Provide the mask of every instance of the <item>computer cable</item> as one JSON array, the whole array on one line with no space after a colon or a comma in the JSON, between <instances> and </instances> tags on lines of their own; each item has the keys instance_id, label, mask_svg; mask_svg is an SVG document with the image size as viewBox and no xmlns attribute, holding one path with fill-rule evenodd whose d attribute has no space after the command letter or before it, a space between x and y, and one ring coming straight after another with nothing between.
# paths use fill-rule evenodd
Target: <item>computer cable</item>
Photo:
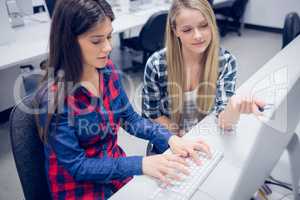
<instances>
[{"instance_id":1,"label":"computer cable","mask_svg":"<svg viewBox=\"0 0 300 200\"><path fill-rule=\"evenodd\" d=\"M270 188L267 184L263 184L261 187L261 188L264 192L267 196L268 195L272 194L272 190Z\"/></svg>"},{"instance_id":2,"label":"computer cable","mask_svg":"<svg viewBox=\"0 0 300 200\"><path fill-rule=\"evenodd\" d=\"M290 183L286 183L288 182L281 181L277 179L272 176L269 176L269 179L274 182L280 183L281 184L286 185L290 187L292 187L292 184Z\"/></svg>"},{"instance_id":3,"label":"computer cable","mask_svg":"<svg viewBox=\"0 0 300 200\"><path fill-rule=\"evenodd\" d=\"M265 183L265 184L269 185L267 184L272 185L274 185L284 188L288 190L292 191L294 190L290 187L286 185L279 183L271 181L266 180Z\"/></svg>"},{"instance_id":4,"label":"computer cable","mask_svg":"<svg viewBox=\"0 0 300 200\"><path fill-rule=\"evenodd\" d=\"M275 185L281 187L290 191L293 191L292 184L285 182L279 180L274 178L275 177L269 176L268 180L265 181L265 184L268 185L268 184L271 185ZM285 197L294 194L291 192L288 193L282 196L279 200L281 200L285 198ZM298 187L298 192L300 188L300 187ZM297 194L300 195L300 193Z\"/></svg>"},{"instance_id":5,"label":"computer cable","mask_svg":"<svg viewBox=\"0 0 300 200\"><path fill-rule=\"evenodd\" d=\"M286 183L288 182L281 181L277 179L272 176L269 176L267 180L269 179L269 181L278 183L284 185L288 186L289 188L293 188L293 185L290 183ZM300 187L298 187L298 191L300 188Z\"/></svg>"}]
</instances>

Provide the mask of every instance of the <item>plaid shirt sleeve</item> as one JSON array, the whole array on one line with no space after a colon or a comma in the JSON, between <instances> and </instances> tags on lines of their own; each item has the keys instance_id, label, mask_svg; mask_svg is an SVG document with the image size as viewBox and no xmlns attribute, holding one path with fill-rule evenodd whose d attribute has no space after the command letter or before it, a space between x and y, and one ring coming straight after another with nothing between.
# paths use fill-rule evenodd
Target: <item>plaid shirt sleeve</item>
<instances>
[{"instance_id":1,"label":"plaid shirt sleeve","mask_svg":"<svg viewBox=\"0 0 300 200\"><path fill-rule=\"evenodd\" d=\"M121 113L121 117L124 121L123 120L122 126L125 130L131 134L143 139L147 139L148 140L158 148L158 152L161 153L165 151L165 150L169 148L168 141L169 139L172 135L167 129L157 123L151 121L151 120L144 118L135 112L132 107L124 90L122 86L120 80L120 94L122 102L121 104L122 108L125 108L123 112Z\"/></svg>"},{"instance_id":2,"label":"plaid shirt sleeve","mask_svg":"<svg viewBox=\"0 0 300 200\"><path fill-rule=\"evenodd\" d=\"M160 110L161 104L162 95L160 91L159 78L159 68L158 70L161 61L160 58L159 53L155 52L150 58L147 62L145 67L144 76L144 84L142 92L142 112L145 117L153 119L157 118L163 115L165 114Z\"/></svg>"},{"instance_id":3,"label":"plaid shirt sleeve","mask_svg":"<svg viewBox=\"0 0 300 200\"><path fill-rule=\"evenodd\" d=\"M142 174L142 157L140 156L123 157L115 158L104 157L102 158L87 158L85 152L79 144L78 139L75 133L75 128L68 121L67 112L65 112L60 115L57 123L51 123L52 125L51 129L56 131L49 134L48 143L56 154L58 162L64 166L74 178L77 181L96 181L99 183L107 183L114 179L123 179L134 175L138 175Z\"/></svg>"},{"instance_id":4,"label":"plaid shirt sleeve","mask_svg":"<svg viewBox=\"0 0 300 200\"><path fill-rule=\"evenodd\" d=\"M217 82L217 87L215 103L214 111L217 115L224 110L229 100L229 98L235 94L236 87L237 71L237 65L235 57L228 52L228 51L221 49L220 52L220 56L219 60L220 64L220 68L219 73L220 73L219 78Z\"/></svg>"}]
</instances>

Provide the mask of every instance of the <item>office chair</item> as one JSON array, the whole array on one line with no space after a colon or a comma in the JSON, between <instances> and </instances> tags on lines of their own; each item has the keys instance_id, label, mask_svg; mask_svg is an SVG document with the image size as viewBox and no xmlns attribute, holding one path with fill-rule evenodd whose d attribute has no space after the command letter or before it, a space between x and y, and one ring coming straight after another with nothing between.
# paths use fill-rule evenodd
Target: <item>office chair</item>
<instances>
[{"instance_id":1,"label":"office chair","mask_svg":"<svg viewBox=\"0 0 300 200\"><path fill-rule=\"evenodd\" d=\"M142 69L145 65L147 60L150 56L153 53L158 50L163 48L164 46L164 40L166 23L167 19L168 11L159 11L161 12L154 13L147 21L142 28L142 29L137 37L128 38L124 38L122 34L120 36L120 43L121 51L125 47L132 49L136 51L141 51L143 52L143 56L142 63L138 63L132 62L133 68L141 67L139 66L142 65Z\"/></svg>"},{"instance_id":2,"label":"office chair","mask_svg":"<svg viewBox=\"0 0 300 200\"><path fill-rule=\"evenodd\" d=\"M238 32L237 33L240 37L241 35L241 28L242 30L244 24L243 19L244 14L248 0L230 0L214 5L213 8L215 13L217 17L217 20L220 31L221 36L224 36L230 31ZM218 18L218 16L222 17L223 19Z\"/></svg>"},{"instance_id":3,"label":"office chair","mask_svg":"<svg viewBox=\"0 0 300 200\"><path fill-rule=\"evenodd\" d=\"M44 152L43 145L38 135L35 122L34 115L25 112L22 108L22 104L23 104L30 108L33 108L33 95L24 98L20 103L15 106L11 112L9 125L10 129L10 137L12 150L17 170L22 187L25 199L36 200L50 200L51 196L49 190L45 172L44 159Z\"/></svg>"},{"instance_id":4,"label":"office chair","mask_svg":"<svg viewBox=\"0 0 300 200\"><path fill-rule=\"evenodd\" d=\"M25 92L25 96L27 96L33 93L37 90L39 84L43 77L43 76L44 75L35 73L34 68L32 65L24 65L20 66L23 82L23 84ZM42 66L42 65L44 61L41 62L41 68Z\"/></svg>"},{"instance_id":5,"label":"office chair","mask_svg":"<svg viewBox=\"0 0 300 200\"><path fill-rule=\"evenodd\" d=\"M45 1L50 18L51 16L52 18L52 16L54 9L56 0L45 0Z\"/></svg>"},{"instance_id":6,"label":"office chair","mask_svg":"<svg viewBox=\"0 0 300 200\"><path fill-rule=\"evenodd\" d=\"M290 12L292 13L287 14L285 18L283 32L282 48L283 48L288 44L295 38L300 34L300 18L298 14L294 12Z\"/></svg>"},{"instance_id":7,"label":"office chair","mask_svg":"<svg viewBox=\"0 0 300 200\"><path fill-rule=\"evenodd\" d=\"M208 0L208 2L209 2L212 7L213 5L214 0Z\"/></svg>"}]
</instances>

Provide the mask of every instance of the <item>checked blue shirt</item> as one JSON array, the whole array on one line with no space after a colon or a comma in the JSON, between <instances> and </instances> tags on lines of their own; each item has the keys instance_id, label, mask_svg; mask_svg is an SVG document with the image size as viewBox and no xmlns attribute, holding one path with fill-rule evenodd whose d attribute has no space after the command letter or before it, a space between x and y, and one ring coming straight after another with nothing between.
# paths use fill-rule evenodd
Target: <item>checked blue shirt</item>
<instances>
[{"instance_id":1,"label":"checked blue shirt","mask_svg":"<svg viewBox=\"0 0 300 200\"><path fill-rule=\"evenodd\" d=\"M148 59L145 69L144 76L144 86L142 92L142 113L145 117L154 119L163 116L170 117L170 99L168 98L167 83L167 75L166 52L166 48L156 52ZM219 76L217 82L217 86L215 99L214 106L212 112L216 112L216 115L223 111L226 106L228 102L229 98L235 94L236 83L237 73L237 68L236 59L226 50L220 48L219 57Z\"/></svg>"}]
</instances>

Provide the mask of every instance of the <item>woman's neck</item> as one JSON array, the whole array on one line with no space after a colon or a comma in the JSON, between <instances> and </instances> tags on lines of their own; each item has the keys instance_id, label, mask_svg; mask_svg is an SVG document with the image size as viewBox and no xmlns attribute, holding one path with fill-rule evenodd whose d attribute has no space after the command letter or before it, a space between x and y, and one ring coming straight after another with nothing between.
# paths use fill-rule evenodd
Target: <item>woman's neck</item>
<instances>
[{"instance_id":1,"label":"woman's neck","mask_svg":"<svg viewBox=\"0 0 300 200\"><path fill-rule=\"evenodd\" d=\"M80 81L82 85L86 88L93 94L97 96L99 96L99 78L98 73L95 67L89 66L84 66L84 68L82 76L81 81Z\"/></svg>"},{"instance_id":2,"label":"woman's neck","mask_svg":"<svg viewBox=\"0 0 300 200\"><path fill-rule=\"evenodd\" d=\"M184 49L183 49L182 53L183 57L183 61L185 66L185 68L197 68L202 67L199 65L202 65L203 57L204 57L202 52L202 54L197 54L191 51Z\"/></svg>"},{"instance_id":3,"label":"woman's neck","mask_svg":"<svg viewBox=\"0 0 300 200\"><path fill-rule=\"evenodd\" d=\"M97 73L95 72L97 71L96 68L91 66L85 65L83 69L83 73L81 78L81 82L86 81L92 81L90 80L94 78Z\"/></svg>"}]
</instances>

